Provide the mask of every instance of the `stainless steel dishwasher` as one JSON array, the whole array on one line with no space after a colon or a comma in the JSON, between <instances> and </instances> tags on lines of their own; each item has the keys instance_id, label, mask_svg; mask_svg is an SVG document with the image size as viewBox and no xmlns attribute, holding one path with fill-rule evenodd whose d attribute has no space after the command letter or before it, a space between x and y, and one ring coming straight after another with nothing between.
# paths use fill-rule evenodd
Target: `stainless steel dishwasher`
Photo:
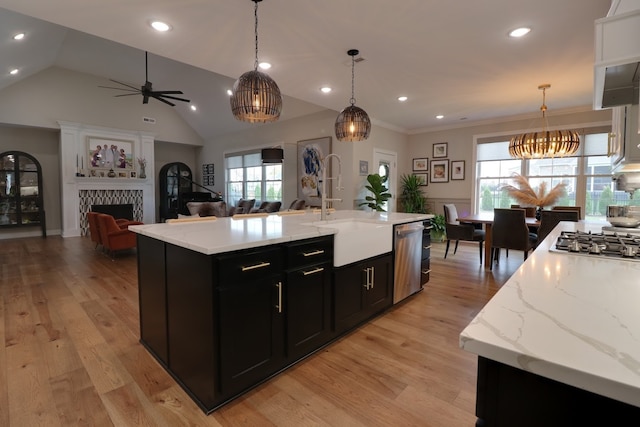
<instances>
[{"instance_id":1,"label":"stainless steel dishwasher","mask_svg":"<svg viewBox=\"0 0 640 427\"><path fill-rule=\"evenodd\" d=\"M397 225L394 228L394 296L393 300L394 304L415 293L421 290L421 272L422 250L422 240L424 228L422 221Z\"/></svg>"}]
</instances>

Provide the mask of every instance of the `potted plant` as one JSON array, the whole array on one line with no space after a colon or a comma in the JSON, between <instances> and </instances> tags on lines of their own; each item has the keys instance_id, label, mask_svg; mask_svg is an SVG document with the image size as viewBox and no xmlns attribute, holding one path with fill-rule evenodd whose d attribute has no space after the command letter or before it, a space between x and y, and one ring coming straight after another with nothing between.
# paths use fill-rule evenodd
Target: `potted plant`
<instances>
[{"instance_id":1,"label":"potted plant","mask_svg":"<svg viewBox=\"0 0 640 427\"><path fill-rule=\"evenodd\" d=\"M517 186L509 185L502 186L502 190L507 192L509 196L516 200L524 206L532 206L536 207L536 219L540 220L540 214L541 210L556 203L565 193L566 184L562 183L558 184L548 192L546 190L546 182L542 181L538 187L537 191L532 188L526 177L515 173L512 176Z\"/></svg>"},{"instance_id":2,"label":"potted plant","mask_svg":"<svg viewBox=\"0 0 640 427\"><path fill-rule=\"evenodd\" d=\"M436 242L440 242L444 241L446 236L445 219L444 215L440 214L436 214L431 220L432 227L430 233L431 239Z\"/></svg>"},{"instance_id":3,"label":"potted plant","mask_svg":"<svg viewBox=\"0 0 640 427\"><path fill-rule=\"evenodd\" d=\"M418 176L411 174L401 176L401 186L402 190L401 195L401 202L405 213L425 213L426 199L423 194L421 189L422 181Z\"/></svg>"},{"instance_id":4,"label":"potted plant","mask_svg":"<svg viewBox=\"0 0 640 427\"><path fill-rule=\"evenodd\" d=\"M367 206L376 211L381 212L385 212L383 205L392 195L389 193L387 188L384 184L387 180L387 176L383 177L378 174L369 174L366 181L370 184L364 187L374 195L365 197L366 202L360 203L360 206Z\"/></svg>"}]
</instances>

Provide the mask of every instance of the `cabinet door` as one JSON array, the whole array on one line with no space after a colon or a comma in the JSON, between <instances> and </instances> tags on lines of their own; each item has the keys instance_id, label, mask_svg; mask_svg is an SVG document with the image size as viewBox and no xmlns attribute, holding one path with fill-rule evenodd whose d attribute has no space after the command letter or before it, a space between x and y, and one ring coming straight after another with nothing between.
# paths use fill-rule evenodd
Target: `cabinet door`
<instances>
[{"instance_id":1,"label":"cabinet door","mask_svg":"<svg viewBox=\"0 0 640 427\"><path fill-rule=\"evenodd\" d=\"M282 282L269 277L218 288L218 308L220 323L219 336L221 391L223 395L234 394L255 384L281 368L284 358L284 343Z\"/></svg>"},{"instance_id":2,"label":"cabinet door","mask_svg":"<svg viewBox=\"0 0 640 427\"><path fill-rule=\"evenodd\" d=\"M288 272L285 285L286 293L285 303L287 308L287 356L290 361L296 360L310 353L325 344L331 337L330 315L331 311L331 263L323 263Z\"/></svg>"},{"instance_id":3,"label":"cabinet door","mask_svg":"<svg viewBox=\"0 0 640 427\"><path fill-rule=\"evenodd\" d=\"M370 268L370 281L371 285L365 291L366 295L367 317L379 312L389 307L392 303L392 259L390 254L382 257L376 258L367 262L367 267Z\"/></svg>"},{"instance_id":4,"label":"cabinet door","mask_svg":"<svg viewBox=\"0 0 640 427\"><path fill-rule=\"evenodd\" d=\"M366 264L359 263L350 266L334 269L334 313L335 331L339 334L351 328L359 323L366 318L365 308L366 306Z\"/></svg>"}]
</instances>

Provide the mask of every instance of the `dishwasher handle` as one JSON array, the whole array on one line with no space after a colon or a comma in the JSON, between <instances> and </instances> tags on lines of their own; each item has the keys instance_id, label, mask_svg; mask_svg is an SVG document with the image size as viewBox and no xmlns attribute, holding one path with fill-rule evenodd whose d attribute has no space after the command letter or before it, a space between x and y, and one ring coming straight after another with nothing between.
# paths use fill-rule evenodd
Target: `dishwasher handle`
<instances>
[{"instance_id":1,"label":"dishwasher handle","mask_svg":"<svg viewBox=\"0 0 640 427\"><path fill-rule=\"evenodd\" d=\"M421 224L415 224L411 223L413 224L408 224L404 225L396 226L396 234L398 237L402 237L415 233L422 233L425 229L425 227Z\"/></svg>"}]
</instances>

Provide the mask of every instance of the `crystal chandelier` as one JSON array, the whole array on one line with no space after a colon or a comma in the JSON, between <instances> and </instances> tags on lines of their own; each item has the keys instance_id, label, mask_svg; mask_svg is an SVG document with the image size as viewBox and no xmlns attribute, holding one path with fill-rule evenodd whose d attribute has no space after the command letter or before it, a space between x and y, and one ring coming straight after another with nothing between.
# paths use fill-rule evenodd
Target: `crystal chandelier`
<instances>
[{"instance_id":1,"label":"crystal chandelier","mask_svg":"<svg viewBox=\"0 0 640 427\"><path fill-rule=\"evenodd\" d=\"M255 4L254 14L255 18L255 55L254 70L242 74L234 84L230 101L232 113L237 120L253 123L260 123L273 122L279 119L282 108L282 97L276 82L265 73L258 71L258 2L263 0L252 0Z\"/></svg>"},{"instance_id":2,"label":"crystal chandelier","mask_svg":"<svg viewBox=\"0 0 640 427\"><path fill-rule=\"evenodd\" d=\"M359 54L359 50L352 49L347 52L352 58L352 77L350 105L342 110L338 116L335 123L335 133L338 140L350 142L366 140L369 136L371 129L371 122L366 112L355 105L354 86L355 75L354 71L355 63L355 56Z\"/></svg>"},{"instance_id":3,"label":"crystal chandelier","mask_svg":"<svg viewBox=\"0 0 640 427\"><path fill-rule=\"evenodd\" d=\"M512 138L509 144L509 152L512 157L521 159L562 157L573 154L578 150L580 142L579 135L577 132L570 130L548 130L548 125L546 115L547 107L545 103L546 89L550 88L550 84L544 84L537 87L543 91L543 102L540 108L542 112L542 131L538 132L528 132Z\"/></svg>"}]
</instances>

